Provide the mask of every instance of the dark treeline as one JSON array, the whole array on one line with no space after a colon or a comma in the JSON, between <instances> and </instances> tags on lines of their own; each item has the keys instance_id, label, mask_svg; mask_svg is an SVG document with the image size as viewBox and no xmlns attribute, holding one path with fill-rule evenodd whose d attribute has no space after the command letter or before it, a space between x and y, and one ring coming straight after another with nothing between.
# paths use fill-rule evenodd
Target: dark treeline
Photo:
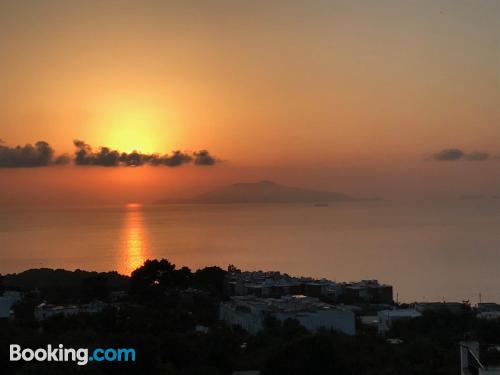
<instances>
[{"instance_id":1,"label":"dark treeline","mask_svg":"<svg viewBox=\"0 0 500 375\"><path fill-rule=\"evenodd\" d=\"M11 274L3 276L3 283L5 288L13 290L17 290L25 292L32 292L36 290L40 298L48 301L53 304L66 303L85 303L95 299L107 297L111 291L128 290L130 287L130 277L121 275L116 272L90 272L81 270L71 271L60 269L54 269L42 268L29 270L16 274Z\"/></svg>"},{"instance_id":2,"label":"dark treeline","mask_svg":"<svg viewBox=\"0 0 500 375\"><path fill-rule=\"evenodd\" d=\"M500 321L479 321L471 310L456 314L445 312L425 313L421 318L396 322L387 336L402 340L401 344L391 344L371 329L358 325L358 333L353 338L330 330L312 334L293 319L282 322L269 318L266 322L267 329L256 335L251 335L236 327L230 327L217 320L218 305L224 298L223 280L226 272L218 267L209 267L193 271L186 267L178 268L166 260L150 260L132 273L131 277L111 273L53 270L33 270L18 274L5 276L2 283L8 290L14 288L28 292L22 302L15 306L16 320L0 324L0 366L2 374L115 374L210 375L229 374L236 370L260 370L263 375L301 375L306 374L373 375L377 374L452 375L459 373L459 341L467 334L472 335L484 343L495 344L500 336ZM84 367L69 363L8 362L8 344L16 343L26 348L44 347L48 344L63 344L67 347L131 347L137 350L137 361L133 363L90 363ZM126 290L126 297L117 303L111 303L103 312L94 314L81 314L69 317L55 316L42 322L34 321L33 308L42 301L62 303L84 303L93 300L111 301L112 291ZM34 294L33 287L39 288Z\"/></svg>"}]
</instances>

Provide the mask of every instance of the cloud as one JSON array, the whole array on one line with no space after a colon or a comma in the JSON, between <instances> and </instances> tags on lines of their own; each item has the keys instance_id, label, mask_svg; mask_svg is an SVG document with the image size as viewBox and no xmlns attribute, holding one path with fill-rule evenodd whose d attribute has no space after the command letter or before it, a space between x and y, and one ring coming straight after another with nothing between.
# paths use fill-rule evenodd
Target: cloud
<instances>
[{"instance_id":1,"label":"cloud","mask_svg":"<svg viewBox=\"0 0 500 375\"><path fill-rule=\"evenodd\" d=\"M145 154L135 151L130 153L122 152L106 147L99 147L96 151L88 144L81 140L74 140L74 145L76 150L73 156L63 154L55 156L54 150L46 141L39 141L35 145L27 144L24 146L8 147L0 138L0 168L42 167L47 166L69 164L72 160L77 166L129 167L136 167L145 165L175 167L191 163L198 166L211 166L220 161L215 158L206 150L202 150L194 152L185 152L178 150L171 153L162 155L158 154Z\"/></svg>"},{"instance_id":2,"label":"cloud","mask_svg":"<svg viewBox=\"0 0 500 375\"><path fill-rule=\"evenodd\" d=\"M157 154L148 155L144 155L146 163L154 166L163 166L174 167L189 163L193 160L192 156L187 153L182 152L178 150L173 152L169 155L165 155L161 156Z\"/></svg>"},{"instance_id":3,"label":"cloud","mask_svg":"<svg viewBox=\"0 0 500 375\"><path fill-rule=\"evenodd\" d=\"M208 151L206 150L201 150L198 152L194 152L194 164L199 165L210 166L216 163L216 159L210 155Z\"/></svg>"},{"instance_id":4,"label":"cloud","mask_svg":"<svg viewBox=\"0 0 500 375\"><path fill-rule=\"evenodd\" d=\"M92 150L91 146L80 140L75 140L74 144L77 149L75 153L74 161L76 165L99 166L106 166L111 167L120 165L120 154L118 151L112 150L106 147L101 147L96 153Z\"/></svg>"},{"instance_id":5,"label":"cloud","mask_svg":"<svg viewBox=\"0 0 500 375\"><path fill-rule=\"evenodd\" d=\"M54 158L54 150L46 141L39 141L34 144L36 145L28 144L21 146L11 147L4 145L4 141L0 140L0 167L7 168L17 168L40 167L52 165L58 165L67 163L69 160L68 156L62 155Z\"/></svg>"},{"instance_id":6,"label":"cloud","mask_svg":"<svg viewBox=\"0 0 500 375\"><path fill-rule=\"evenodd\" d=\"M478 151L473 152L468 154L466 154L465 159L469 161L484 161L489 160L491 156L490 153L486 152Z\"/></svg>"},{"instance_id":7,"label":"cloud","mask_svg":"<svg viewBox=\"0 0 500 375\"><path fill-rule=\"evenodd\" d=\"M433 160L440 161L454 161L459 160L463 158L465 154L462 150L454 148L449 148L451 149L444 149L441 151L433 155Z\"/></svg>"},{"instance_id":8,"label":"cloud","mask_svg":"<svg viewBox=\"0 0 500 375\"><path fill-rule=\"evenodd\" d=\"M63 165L67 164L71 162L71 157L65 153L54 158L53 163L55 165Z\"/></svg>"},{"instance_id":9,"label":"cloud","mask_svg":"<svg viewBox=\"0 0 500 375\"><path fill-rule=\"evenodd\" d=\"M121 166L130 167L135 167L144 165L159 166L175 167L194 162L195 165L215 165L216 159L210 155L208 151L205 150L189 153L177 150L169 154L162 155L158 154L145 154L135 151L129 153L121 152L105 147L101 147L95 152L90 145L80 140L75 140L74 144L77 149L75 153L74 161L76 165L115 167Z\"/></svg>"},{"instance_id":10,"label":"cloud","mask_svg":"<svg viewBox=\"0 0 500 375\"><path fill-rule=\"evenodd\" d=\"M491 154L485 151L475 151L468 153L460 149L456 148L447 148L449 149L444 149L432 155L432 160L439 161L457 161L461 160L483 162L481 161L486 161L492 159Z\"/></svg>"}]
</instances>

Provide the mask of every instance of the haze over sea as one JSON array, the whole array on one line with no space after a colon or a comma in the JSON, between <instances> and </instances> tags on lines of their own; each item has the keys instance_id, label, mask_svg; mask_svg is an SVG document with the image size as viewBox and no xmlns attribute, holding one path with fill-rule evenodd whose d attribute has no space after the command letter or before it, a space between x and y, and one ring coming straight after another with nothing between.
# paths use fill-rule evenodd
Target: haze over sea
<instances>
[{"instance_id":1,"label":"haze over sea","mask_svg":"<svg viewBox=\"0 0 500 375\"><path fill-rule=\"evenodd\" d=\"M186 265L194 269L209 265L227 266L232 263L245 270L277 270L295 275L322 277L343 281L374 279L393 285L400 301L409 302L418 300L477 301L480 292L484 301L500 301L499 275L500 259L500 201L492 199L471 199L436 203L370 202L351 202L332 204L326 208L305 204L277 204L255 205L245 204L215 205L144 205L132 204L117 207L0 209L0 274L42 267L104 271L113 270L128 274L148 258L166 258L179 266Z\"/></svg>"}]
</instances>

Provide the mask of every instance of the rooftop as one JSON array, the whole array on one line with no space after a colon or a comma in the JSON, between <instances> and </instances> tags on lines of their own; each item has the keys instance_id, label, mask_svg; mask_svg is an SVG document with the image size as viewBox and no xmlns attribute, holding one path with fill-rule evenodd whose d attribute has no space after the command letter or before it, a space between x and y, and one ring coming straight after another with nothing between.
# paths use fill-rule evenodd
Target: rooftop
<instances>
[{"instance_id":1,"label":"rooftop","mask_svg":"<svg viewBox=\"0 0 500 375\"><path fill-rule=\"evenodd\" d=\"M414 309L396 309L392 310L385 310L379 311L379 315L384 315L388 317L417 317L422 315L421 313Z\"/></svg>"},{"instance_id":2,"label":"rooftop","mask_svg":"<svg viewBox=\"0 0 500 375\"><path fill-rule=\"evenodd\" d=\"M321 302L316 298L303 296L303 295L286 296L279 298L262 298L249 295L250 296L240 296L232 297L229 303L233 303L236 305L243 305L257 309L278 312L312 312L320 310L343 310L339 308L326 303Z\"/></svg>"}]
</instances>

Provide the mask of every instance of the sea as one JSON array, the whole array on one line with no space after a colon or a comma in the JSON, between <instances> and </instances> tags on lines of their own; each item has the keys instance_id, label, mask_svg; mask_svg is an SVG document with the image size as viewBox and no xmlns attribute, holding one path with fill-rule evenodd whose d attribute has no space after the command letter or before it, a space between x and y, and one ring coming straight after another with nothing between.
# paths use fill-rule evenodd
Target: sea
<instances>
[{"instance_id":1,"label":"sea","mask_svg":"<svg viewBox=\"0 0 500 375\"><path fill-rule=\"evenodd\" d=\"M342 202L319 207L311 204L272 204L152 205L130 204L118 206L45 208L0 208L0 274L7 274L40 267L105 271L115 270L128 275L147 259L165 258L179 267L186 266L195 269L215 265L226 268L230 263L244 270L274 270L292 275L325 278L341 282L374 279L394 286L394 298L401 302L440 301L500 302L500 201L486 198L430 202L374 201Z\"/></svg>"}]
</instances>

